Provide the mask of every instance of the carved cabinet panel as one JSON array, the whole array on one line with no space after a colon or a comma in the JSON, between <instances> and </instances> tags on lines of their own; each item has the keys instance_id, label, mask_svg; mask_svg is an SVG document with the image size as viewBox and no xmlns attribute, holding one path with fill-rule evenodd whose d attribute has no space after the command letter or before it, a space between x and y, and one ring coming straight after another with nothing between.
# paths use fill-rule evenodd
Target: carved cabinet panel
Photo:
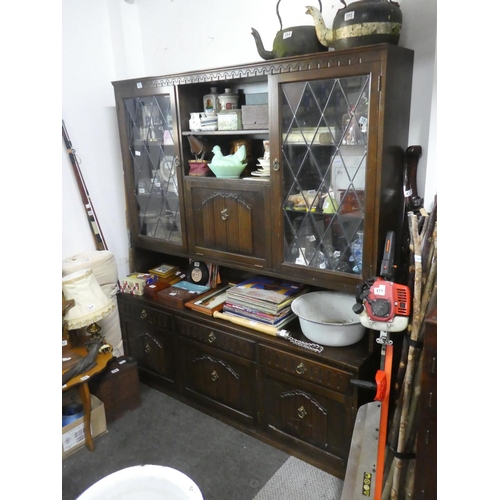
<instances>
[{"instance_id":1,"label":"carved cabinet panel","mask_svg":"<svg viewBox=\"0 0 500 500\"><path fill-rule=\"evenodd\" d=\"M186 178L187 190L188 218L190 222L188 228L190 251L195 254L205 258L220 259L227 262L235 262L253 265L262 268L271 266L271 241L267 238L262 238L262 234L266 234L270 229L270 207L269 186L256 186L251 183L240 183L232 186L227 180L222 183L217 179L198 180L193 182Z\"/></svg>"},{"instance_id":2,"label":"carved cabinet panel","mask_svg":"<svg viewBox=\"0 0 500 500\"><path fill-rule=\"evenodd\" d=\"M154 378L161 377L164 383L173 387L175 378L174 355L174 338L172 334L153 326L139 323L132 320L124 319L122 322L122 332L124 336L124 348L126 353L137 361L139 369L151 372L148 374Z\"/></svg>"},{"instance_id":3,"label":"carved cabinet panel","mask_svg":"<svg viewBox=\"0 0 500 500\"><path fill-rule=\"evenodd\" d=\"M279 441L310 456L317 456L319 452L328 453L330 465L339 475L343 475L347 464L351 435L354 424L351 411L352 399L349 394L343 394L331 388L338 384L342 389L349 386L349 375L324 367L320 369L318 364L309 362L306 358L301 361L296 355L292 357L283 351L280 356L277 350L262 348L260 379L263 396L262 400L265 408L264 422L267 432ZM265 361L267 350L274 351L274 358L279 362L273 367ZM339 380L344 377L344 381Z\"/></svg>"},{"instance_id":4,"label":"carved cabinet panel","mask_svg":"<svg viewBox=\"0 0 500 500\"><path fill-rule=\"evenodd\" d=\"M174 335L169 331L172 327L173 322L171 314L148 307L138 303L119 300L120 321L125 353L136 360L142 379L148 381L153 385L161 384L161 386L173 389L175 385L175 369L174 356L176 340Z\"/></svg>"},{"instance_id":5,"label":"carved cabinet panel","mask_svg":"<svg viewBox=\"0 0 500 500\"><path fill-rule=\"evenodd\" d=\"M255 422L256 416L254 397L256 389L255 376L255 363L206 347L202 347L198 344L190 341L185 341L183 351L183 366L184 390L189 397L238 421L252 426Z\"/></svg>"}]
</instances>

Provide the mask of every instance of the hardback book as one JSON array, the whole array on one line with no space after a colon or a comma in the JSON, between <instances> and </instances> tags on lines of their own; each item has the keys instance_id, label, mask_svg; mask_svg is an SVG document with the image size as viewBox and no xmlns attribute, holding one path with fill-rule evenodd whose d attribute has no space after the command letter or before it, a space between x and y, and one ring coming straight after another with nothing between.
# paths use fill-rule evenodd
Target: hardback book
<instances>
[{"instance_id":1,"label":"hardback book","mask_svg":"<svg viewBox=\"0 0 500 500\"><path fill-rule=\"evenodd\" d=\"M228 297L234 297L248 299L252 299L256 301L260 301L278 306L288 301L291 302L294 296L304 289L305 285L301 284L269 277L265 276L256 276L246 280L231 288L228 292Z\"/></svg>"},{"instance_id":2,"label":"hardback book","mask_svg":"<svg viewBox=\"0 0 500 500\"><path fill-rule=\"evenodd\" d=\"M293 313L287 316L278 322L271 325L268 323L266 323L257 319L248 317L240 314L235 314L234 312L224 311L224 314L235 317L243 318L263 325L277 327L275 328L280 328L295 319L297 316Z\"/></svg>"},{"instance_id":3,"label":"hardback book","mask_svg":"<svg viewBox=\"0 0 500 500\"><path fill-rule=\"evenodd\" d=\"M248 305L238 304L240 303L230 302L229 300L225 303L223 308L224 312L231 312L242 315L249 318L256 319L269 324L273 324L277 323L287 316L292 313L290 307L285 308L277 314L273 314L265 312L256 308L253 308Z\"/></svg>"}]
</instances>

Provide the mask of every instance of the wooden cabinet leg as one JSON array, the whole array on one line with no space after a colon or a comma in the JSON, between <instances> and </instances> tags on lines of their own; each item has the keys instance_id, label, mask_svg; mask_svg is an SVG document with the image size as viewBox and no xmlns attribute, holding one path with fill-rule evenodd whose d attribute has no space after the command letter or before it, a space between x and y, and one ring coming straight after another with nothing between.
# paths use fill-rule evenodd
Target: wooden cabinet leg
<instances>
[{"instance_id":1,"label":"wooden cabinet leg","mask_svg":"<svg viewBox=\"0 0 500 500\"><path fill-rule=\"evenodd\" d=\"M89 389L87 382L79 384L79 392L82 402L84 410L84 424L85 440L87 448L91 451L94 451L94 445L90 427L91 419L91 401Z\"/></svg>"}]
</instances>

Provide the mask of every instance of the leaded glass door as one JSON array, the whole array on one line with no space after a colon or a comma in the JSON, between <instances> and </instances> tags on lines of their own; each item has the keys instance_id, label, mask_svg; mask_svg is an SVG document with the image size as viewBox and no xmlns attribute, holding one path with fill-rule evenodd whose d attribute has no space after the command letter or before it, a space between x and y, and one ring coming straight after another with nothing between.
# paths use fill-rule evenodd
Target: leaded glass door
<instances>
[{"instance_id":1,"label":"leaded glass door","mask_svg":"<svg viewBox=\"0 0 500 500\"><path fill-rule=\"evenodd\" d=\"M182 244L182 232L180 212L179 193L180 189L177 176L178 159L174 137L171 101L171 94L153 96L127 98L123 100L127 126L129 163L133 172L134 189L132 214L136 219L131 226L137 228L138 235L174 244Z\"/></svg>"},{"instance_id":2,"label":"leaded glass door","mask_svg":"<svg viewBox=\"0 0 500 500\"><path fill-rule=\"evenodd\" d=\"M369 113L371 78L370 74L284 83L279 85L280 113L280 161L274 170L281 170L281 209L283 240L283 263L314 269L327 270L358 276L362 275L364 246L366 164L369 138Z\"/></svg>"}]
</instances>

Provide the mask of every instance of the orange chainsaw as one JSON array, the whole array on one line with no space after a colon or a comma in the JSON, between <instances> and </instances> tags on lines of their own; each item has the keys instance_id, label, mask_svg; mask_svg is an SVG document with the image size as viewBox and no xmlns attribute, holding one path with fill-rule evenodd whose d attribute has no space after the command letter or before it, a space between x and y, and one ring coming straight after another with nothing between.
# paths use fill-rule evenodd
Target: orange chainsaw
<instances>
[{"instance_id":1,"label":"orange chainsaw","mask_svg":"<svg viewBox=\"0 0 500 500\"><path fill-rule=\"evenodd\" d=\"M354 312L360 315L360 321L367 328L381 332L376 340L381 346L381 358L380 367L375 376L375 383L357 380L351 381L355 385L367 388L376 388L376 394L373 402L367 403L359 408L353 433L348 463L341 500L355 500L368 498L380 500L382 493L390 391L393 354L393 342L390 338L390 333L404 331L408 325L410 310L410 292L409 287L391 282L394 273L394 231L389 231L386 236L383 259L381 264L380 277L371 278L357 288L356 303L353 307Z\"/></svg>"}]
</instances>

